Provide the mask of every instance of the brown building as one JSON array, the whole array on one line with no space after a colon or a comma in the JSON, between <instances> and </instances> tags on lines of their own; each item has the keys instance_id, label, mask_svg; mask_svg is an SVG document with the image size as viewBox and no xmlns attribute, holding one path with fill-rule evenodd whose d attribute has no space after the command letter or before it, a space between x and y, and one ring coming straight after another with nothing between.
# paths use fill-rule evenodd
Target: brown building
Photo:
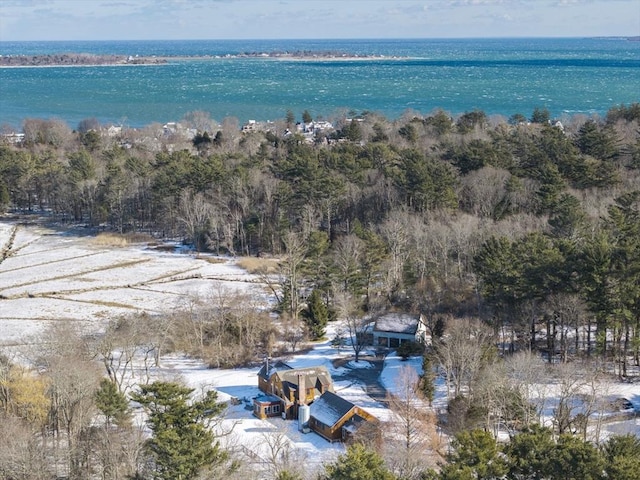
<instances>
[{"instance_id":1,"label":"brown building","mask_svg":"<svg viewBox=\"0 0 640 480\"><path fill-rule=\"evenodd\" d=\"M330 442L339 441L345 441L351 436L366 422L371 422L378 423L377 419L367 412L359 407L332 392L326 392L310 406L310 411L309 428Z\"/></svg>"},{"instance_id":2,"label":"brown building","mask_svg":"<svg viewBox=\"0 0 640 480\"><path fill-rule=\"evenodd\" d=\"M333 391L333 385L330 373L322 366L294 369L282 362L278 362L272 365L265 364L258 373L258 386L261 391L270 396L279 398L281 402L280 413L284 413L283 418L296 419L298 415L298 405L307 405L326 392ZM265 418L262 416L275 416L273 398L268 405L264 403L259 406L258 401L254 400L254 413L260 418ZM266 409L269 405L271 414L267 415Z\"/></svg>"}]
</instances>

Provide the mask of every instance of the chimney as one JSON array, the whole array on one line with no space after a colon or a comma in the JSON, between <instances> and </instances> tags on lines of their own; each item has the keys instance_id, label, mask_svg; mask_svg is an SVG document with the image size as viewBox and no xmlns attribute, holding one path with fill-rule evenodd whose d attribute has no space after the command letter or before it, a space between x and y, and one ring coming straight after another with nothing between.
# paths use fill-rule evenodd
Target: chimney
<instances>
[{"instance_id":1,"label":"chimney","mask_svg":"<svg viewBox=\"0 0 640 480\"><path fill-rule=\"evenodd\" d=\"M305 375L303 374L298 374L298 404L301 405L306 405L306 398L305 379Z\"/></svg>"}]
</instances>

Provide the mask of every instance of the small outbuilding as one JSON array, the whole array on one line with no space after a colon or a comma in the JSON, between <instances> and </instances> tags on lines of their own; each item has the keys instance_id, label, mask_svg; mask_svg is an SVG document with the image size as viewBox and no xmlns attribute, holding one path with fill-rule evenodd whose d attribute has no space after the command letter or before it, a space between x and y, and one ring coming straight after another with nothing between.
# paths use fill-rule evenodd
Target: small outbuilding
<instances>
[{"instance_id":1,"label":"small outbuilding","mask_svg":"<svg viewBox=\"0 0 640 480\"><path fill-rule=\"evenodd\" d=\"M426 343L427 331L425 319L422 314L392 313L388 313L376 318L373 329L373 342L374 346L393 348L397 348L404 342L411 341L413 342Z\"/></svg>"},{"instance_id":2,"label":"small outbuilding","mask_svg":"<svg viewBox=\"0 0 640 480\"><path fill-rule=\"evenodd\" d=\"M361 408L339 396L332 392L327 391L311 404L310 409L309 428L330 442L339 441L344 441L354 434L360 426L365 422L377 422L377 419Z\"/></svg>"}]
</instances>

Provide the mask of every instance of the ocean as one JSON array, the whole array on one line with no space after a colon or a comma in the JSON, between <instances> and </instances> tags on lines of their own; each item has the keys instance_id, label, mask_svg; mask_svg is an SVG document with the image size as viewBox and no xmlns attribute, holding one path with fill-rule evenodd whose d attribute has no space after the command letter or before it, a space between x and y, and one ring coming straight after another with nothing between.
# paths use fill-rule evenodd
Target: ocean
<instances>
[{"instance_id":1,"label":"ocean","mask_svg":"<svg viewBox=\"0 0 640 480\"><path fill-rule=\"evenodd\" d=\"M640 42L617 38L559 38L555 39L456 39L381 40L121 41L71 42L0 42L0 55L64 53L87 53L177 57L162 65L62 67L24 67L0 68L0 123L18 128L25 118L62 118L74 129L82 119L94 117L104 124L112 123L135 127L180 120L188 111L203 110L219 121L226 117L237 117L239 121L283 119L289 109L299 118L306 109L316 118L330 119L341 115L374 111L394 120L409 110L426 115L439 107L454 115L479 108L489 115L510 116L518 112L528 117L536 107L547 108L555 118L576 114L604 115L611 106L640 102ZM224 58L245 52L304 51L341 51L349 55L385 57L372 59L338 60L320 59Z\"/></svg>"}]
</instances>

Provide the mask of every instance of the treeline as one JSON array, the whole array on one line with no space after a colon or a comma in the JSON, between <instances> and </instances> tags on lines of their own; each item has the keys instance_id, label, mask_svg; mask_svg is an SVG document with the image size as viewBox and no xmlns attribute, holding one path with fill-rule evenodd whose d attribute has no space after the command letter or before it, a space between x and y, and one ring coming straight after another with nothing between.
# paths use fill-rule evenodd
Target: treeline
<instances>
[{"instance_id":1,"label":"treeline","mask_svg":"<svg viewBox=\"0 0 640 480\"><path fill-rule=\"evenodd\" d=\"M362 313L392 308L425 312L431 327L457 316L481 318L501 336L503 349L511 351L530 346L545 352L551 360L596 353L615 359L620 375L627 375L628 361L640 362L640 223L638 205L640 188L640 104L613 107L604 119L577 116L553 123L545 109L535 109L529 120L519 113L507 120L472 111L454 119L441 110L427 116L408 114L394 122L369 112L336 121L336 132L316 135L314 144L295 132L291 116L266 130L242 133L235 119L225 119L220 126L202 112L192 112L183 122L199 132L193 139L157 125L107 136L94 121L83 121L74 132L57 120L26 120L23 143L0 146L0 205L15 212L47 210L59 221L79 222L120 232L137 231L165 237L181 237L198 249L224 254L279 257L280 310L297 320L309 295L316 288L332 319L343 306L345 293Z\"/></svg>"}]
</instances>

